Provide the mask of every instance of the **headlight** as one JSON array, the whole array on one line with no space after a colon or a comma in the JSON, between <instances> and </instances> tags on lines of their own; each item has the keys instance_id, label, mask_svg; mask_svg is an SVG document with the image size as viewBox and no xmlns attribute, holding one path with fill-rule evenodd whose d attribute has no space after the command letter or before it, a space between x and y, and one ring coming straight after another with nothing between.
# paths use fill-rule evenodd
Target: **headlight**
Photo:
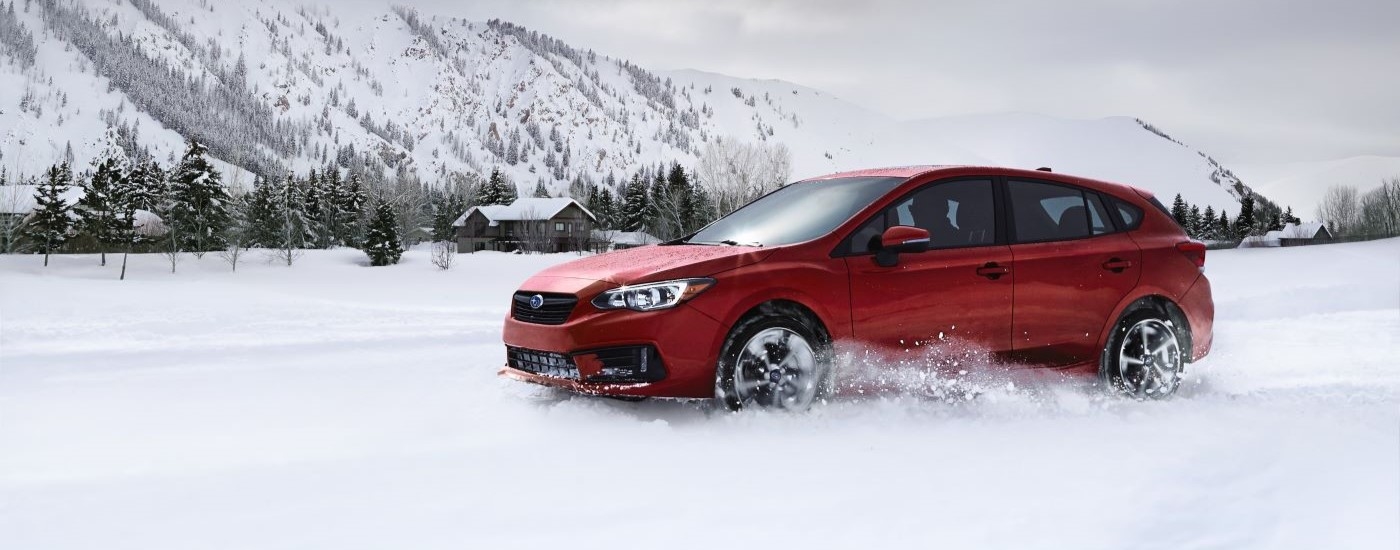
<instances>
[{"instance_id":1,"label":"headlight","mask_svg":"<svg viewBox=\"0 0 1400 550\"><path fill-rule=\"evenodd\" d=\"M626 286L608 290L603 292L593 299L591 303L600 310L629 309L636 311L650 311L670 308L692 298L715 284L715 280L707 278L694 278Z\"/></svg>"}]
</instances>

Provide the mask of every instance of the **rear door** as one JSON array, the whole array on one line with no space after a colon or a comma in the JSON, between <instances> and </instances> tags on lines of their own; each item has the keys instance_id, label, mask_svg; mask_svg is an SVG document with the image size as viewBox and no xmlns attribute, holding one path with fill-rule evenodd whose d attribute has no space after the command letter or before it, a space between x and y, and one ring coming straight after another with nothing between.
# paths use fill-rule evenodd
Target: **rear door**
<instances>
[{"instance_id":1,"label":"rear door","mask_svg":"<svg viewBox=\"0 0 1400 550\"><path fill-rule=\"evenodd\" d=\"M986 178L936 182L916 190L864 224L845 241L846 257L850 280L853 329L858 340L884 349L936 356L966 356L971 352L1004 352L1010 349L1012 284L1011 251L999 236L994 179ZM930 232L931 248L925 252L901 254L896 266L882 268L874 260L872 244L886 228L896 225L922 227Z\"/></svg>"},{"instance_id":2,"label":"rear door","mask_svg":"<svg viewBox=\"0 0 1400 550\"><path fill-rule=\"evenodd\" d=\"M1116 231L1101 195L1075 187L1046 181L1010 179L1006 182L1011 251L1016 267L1012 337L1013 360L1040 366L1064 366L1098 360L1098 336L1117 304L1138 284L1141 260L1138 247L1126 233Z\"/></svg>"}]
</instances>

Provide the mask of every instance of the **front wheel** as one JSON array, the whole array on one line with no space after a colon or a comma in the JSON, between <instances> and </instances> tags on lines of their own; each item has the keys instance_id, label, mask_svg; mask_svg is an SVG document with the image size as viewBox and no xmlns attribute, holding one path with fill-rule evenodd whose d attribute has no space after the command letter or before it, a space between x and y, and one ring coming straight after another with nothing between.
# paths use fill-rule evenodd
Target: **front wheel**
<instances>
[{"instance_id":1,"label":"front wheel","mask_svg":"<svg viewBox=\"0 0 1400 550\"><path fill-rule=\"evenodd\" d=\"M1123 318L1115 328L1101 359L1100 374L1111 390L1140 399L1165 399L1174 394L1180 383L1183 374L1184 362L1179 337L1167 315L1150 309L1137 311Z\"/></svg>"},{"instance_id":2,"label":"front wheel","mask_svg":"<svg viewBox=\"0 0 1400 550\"><path fill-rule=\"evenodd\" d=\"M830 375L832 359L831 346L825 330L809 315L795 307L773 304L739 322L726 340L717 367L716 394L729 409L736 410L751 406L766 409L802 411L809 408L822 393Z\"/></svg>"}]
</instances>

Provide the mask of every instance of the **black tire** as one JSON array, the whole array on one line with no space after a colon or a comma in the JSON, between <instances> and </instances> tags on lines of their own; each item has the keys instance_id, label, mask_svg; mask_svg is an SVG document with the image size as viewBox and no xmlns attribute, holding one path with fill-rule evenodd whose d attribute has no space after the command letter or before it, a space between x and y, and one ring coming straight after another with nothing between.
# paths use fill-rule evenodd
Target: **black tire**
<instances>
[{"instance_id":1,"label":"black tire","mask_svg":"<svg viewBox=\"0 0 1400 550\"><path fill-rule=\"evenodd\" d=\"M1180 330L1173 322L1169 314L1150 305L1126 312L1115 326L1101 355L1099 374L1101 380L1111 392L1139 399L1163 400L1172 397L1180 385L1188 355ZM1153 348L1161 351L1152 353Z\"/></svg>"},{"instance_id":2,"label":"black tire","mask_svg":"<svg viewBox=\"0 0 1400 550\"><path fill-rule=\"evenodd\" d=\"M796 304L780 302L770 302L763 305L743 318L731 329L721 349L716 371L716 398L732 412L748 407L767 409L804 410L829 392L834 354L829 333L811 313ZM803 342L785 341L789 348L799 348L802 342L811 350L816 369L809 377L802 380L803 385L810 383L814 389L810 399L795 399L776 397L772 390L755 394L753 390L742 392L738 386L741 380L753 380L756 366L750 361L740 364L747 346L760 334L773 334L774 331L788 333L789 338L800 338Z\"/></svg>"}]
</instances>

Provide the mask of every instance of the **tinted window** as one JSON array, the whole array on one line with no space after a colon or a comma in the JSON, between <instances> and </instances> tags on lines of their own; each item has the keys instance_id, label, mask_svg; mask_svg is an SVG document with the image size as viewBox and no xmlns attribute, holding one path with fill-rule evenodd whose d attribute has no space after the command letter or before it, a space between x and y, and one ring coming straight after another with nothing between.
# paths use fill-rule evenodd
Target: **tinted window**
<instances>
[{"instance_id":1,"label":"tinted window","mask_svg":"<svg viewBox=\"0 0 1400 550\"><path fill-rule=\"evenodd\" d=\"M1103 204L1101 199L1096 193L1086 193L1087 204L1090 215L1090 229L1093 235L1097 235L1109 233L1114 230L1112 225L1108 218L1107 210Z\"/></svg>"},{"instance_id":2,"label":"tinted window","mask_svg":"<svg viewBox=\"0 0 1400 550\"><path fill-rule=\"evenodd\" d=\"M825 235L904 181L903 177L855 177L794 183L759 198L702 229L685 242L704 244L727 244L771 246L798 243Z\"/></svg>"},{"instance_id":3,"label":"tinted window","mask_svg":"<svg viewBox=\"0 0 1400 550\"><path fill-rule=\"evenodd\" d=\"M1083 192L1073 188L1041 183L1012 180L1008 182L1009 199L1011 205L1015 239L1019 242L1033 242L1082 238L1090 235L1090 215Z\"/></svg>"},{"instance_id":4,"label":"tinted window","mask_svg":"<svg viewBox=\"0 0 1400 550\"><path fill-rule=\"evenodd\" d=\"M880 235L889 227L897 225L920 227L930 232L930 248L946 248L988 245L995 243L995 213L992 182L988 180L961 180L935 184L921 189L900 201L862 226L849 239L849 252L859 254L874 251Z\"/></svg>"},{"instance_id":5,"label":"tinted window","mask_svg":"<svg viewBox=\"0 0 1400 550\"><path fill-rule=\"evenodd\" d=\"M1141 221L1142 215L1142 211L1136 207L1118 200L1114 200L1113 202L1119 217L1120 226L1126 230L1135 229Z\"/></svg>"}]
</instances>

